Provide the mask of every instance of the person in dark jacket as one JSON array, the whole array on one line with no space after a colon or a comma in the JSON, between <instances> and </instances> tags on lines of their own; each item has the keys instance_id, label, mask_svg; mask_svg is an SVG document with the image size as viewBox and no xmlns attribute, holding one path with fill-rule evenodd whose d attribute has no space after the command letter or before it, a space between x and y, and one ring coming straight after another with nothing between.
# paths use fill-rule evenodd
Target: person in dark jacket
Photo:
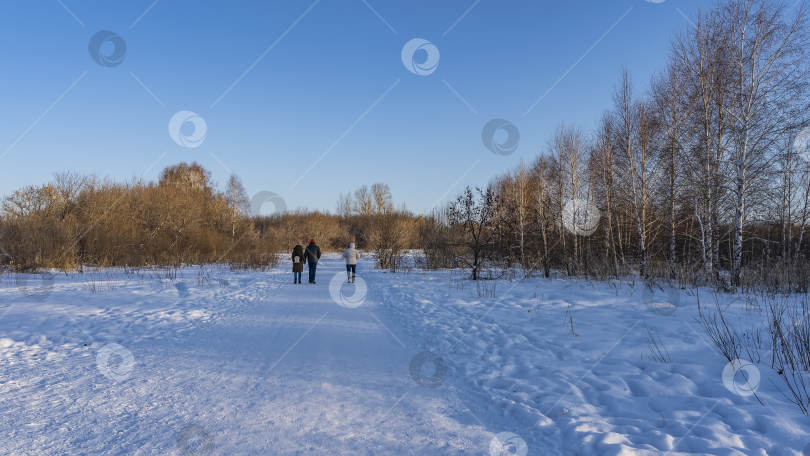
<instances>
[{"instance_id":1,"label":"person in dark jacket","mask_svg":"<svg viewBox=\"0 0 810 456\"><path fill-rule=\"evenodd\" d=\"M292 269L294 276L294 284L298 284L303 283L301 279L303 270L304 258L304 248L300 245L296 245L293 250L291 257L293 264Z\"/></svg>"},{"instance_id":2,"label":"person in dark jacket","mask_svg":"<svg viewBox=\"0 0 810 456\"><path fill-rule=\"evenodd\" d=\"M315 239L311 239L309 244L306 248L304 253L304 257L306 262L308 266L309 276L309 284L315 284L315 277L318 260L320 259L321 255L321 251L320 247L316 244Z\"/></svg>"}]
</instances>

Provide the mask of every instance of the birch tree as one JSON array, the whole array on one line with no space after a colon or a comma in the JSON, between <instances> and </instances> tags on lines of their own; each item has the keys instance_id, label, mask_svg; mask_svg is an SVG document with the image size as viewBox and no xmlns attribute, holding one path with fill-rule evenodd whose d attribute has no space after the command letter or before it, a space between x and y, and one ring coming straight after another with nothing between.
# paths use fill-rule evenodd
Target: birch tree
<instances>
[{"instance_id":1,"label":"birch tree","mask_svg":"<svg viewBox=\"0 0 810 456\"><path fill-rule=\"evenodd\" d=\"M788 132L796 128L798 101L806 88L808 74L802 61L808 41L804 35L805 14L802 8L792 17L788 19L786 8L783 4L765 0L729 0L719 12L725 25L722 46L729 61L731 96L727 108L733 145L730 156L733 173L731 189L734 203L732 262L731 268L732 286L738 286L740 282L744 228L747 218L747 202L752 193L764 179L772 161L772 152L777 140Z\"/></svg>"}]
</instances>

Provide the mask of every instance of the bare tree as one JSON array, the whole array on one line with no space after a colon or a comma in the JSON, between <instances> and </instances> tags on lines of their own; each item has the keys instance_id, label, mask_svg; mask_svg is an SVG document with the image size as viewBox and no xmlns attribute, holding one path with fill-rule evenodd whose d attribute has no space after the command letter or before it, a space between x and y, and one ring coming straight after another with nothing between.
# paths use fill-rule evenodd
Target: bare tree
<instances>
[{"instance_id":1,"label":"bare tree","mask_svg":"<svg viewBox=\"0 0 810 456\"><path fill-rule=\"evenodd\" d=\"M554 167L555 190L554 194L557 213L559 220L559 232L564 257L567 249L566 241L567 233L573 234L571 245L572 254L568 266L568 274L573 274L580 265L580 237L577 230L571 228L578 223L577 218L586 211L585 206L590 203L591 195L589 184L585 146L585 139L582 130L578 128L561 125L557 129L552 140L549 145L550 153Z\"/></svg>"},{"instance_id":2,"label":"bare tree","mask_svg":"<svg viewBox=\"0 0 810 456\"><path fill-rule=\"evenodd\" d=\"M551 259L549 241L555 218L552 213L552 200L549 192L550 188L550 184L548 175L550 166L548 162L544 157L540 157L534 167L534 172L537 184L536 189L535 202L537 210L537 223L541 240L541 248L540 252L542 260L544 275L546 278L550 277L551 269Z\"/></svg>"},{"instance_id":3,"label":"bare tree","mask_svg":"<svg viewBox=\"0 0 810 456\"><path fill-rule=\"evenodd\" d=\"M374 183L371 187L371 193L373 204L373 213L378 214L384 214L393 211L394 207L389 184L379 183Z\"/></svg>"},{"instance_id":4,"label":"bare tree","mask_svg":"<svg viewBox=\"0 0 810 456\"><path fill-rule=\"evenodd\" d=\"M725 27L721 46L731 68L729 82L732 94L727 108L733 145L730 156L733 174L732 183L734 214L733 222L732 285L739 286L745 222L747 218L747 202L752 193L765 178L772 162L772 152L777 139L796 128L800 105L796 103L806 89L808 72L803 61L808 41L804 35L805 17L803 9L799 9L793 18L787 18L784 4L766 0L728 0L718 12Z\"/></svg>"},{"instance_id":5,"label":"bare tree","mask_svg":"<svg viewBox=\"0 0 810 456\"><path fill-rule=\"evenodd\" d=\"M605 255L609 260L614 275L618 270L618 258L615 237L615 218L617 194L616 185L616 171L615 166L617 162L614 126L614 121L608 113L602 117L597 133L591 159L592 164L591 168L596 178L597 185L600 189L599 193L602 198L602 204L604 208L606 225L604 240Z\"/></svg>"},{"instance_id":6,"label":"bare tree","mask_svg":"<svg viewBox=\"0 0 810 456\"><path fill-rule=\"evenodd\" d=\"M338 198L337 209L337 214L342 217L347 218L352 214L353 206L353 199L351 193L345 194L340 194Z\"/></svg>"},{"instance_id":7,"label":"bare tree","mask_svg":"<svg viewBox=\"0 0 810 456\"><path fill-rule=\"evenodd\" d=\"M483 191L479 188L472 189L468 187L447 209L447 217L450 227L458 231L460 246L463 252L455 259L472 271L471 280L478 280L481 276L481 272L493 255L494 227L496 223L495 216L497 197L492 188Z\"/></svg>"},{"instance_id":8,"label":"bare tree","mask_svg":"<svg viewBox=\"0 0 810 456\"><path fill-rule=\"evenodd\" d=\"M88 178L76 172L70 171L55 173L53 184L57 194L59 209L58 207L59 216L63 221L69 215L76 206L78 197L88 181Z\"/></svg>"},{"instance_id":9,"label":"bare tree","mask_svg":"<svg viewBox=\"0 0 810 456\"><path fill-rule=\"evenodd\" d=\"M353 205L353 212L358 215L367 216L374 213L374 198L368 187L364 185L355 191Z\"/></svg>"},{"instance_id":10,"label":"bare tree","mask_svg":"<svg viewBox=\"0 0 810 456\"><path fill-rule=\"evenodd\" d=\"M662 191L668 215L668 262L671 280L675 278L676 259L677 215L678 203L681 196L684 152L684 144L688 138L685 133L687 118L688 100L685 95L685 78L676 61L672 61L666 71L654 82L652 90L654 105L663 130L663 142L661 150L661 156L663 171L663 185Z\"/></svg>"},{"instance_id":11,"label":"bare tree","mask_svg":"<svg viewBox=\"0 0 810 456\"><path fill-rule=\"evenodd\" d=\"M495 185L500 198L501 203L498 208L499 230L500 235L509 239L515 239L515 245L506 249L511 260L515 261L524 269L531 269L535 265L527 260L527 247L530 228L533 221L530 213L533 194L531 172L522 159L515 171L496 179Z\"/></svg>"},{"instance_id":12,"label":"bare tree","mask_svg":"<svg viewBox=\"0 0 810 456\"><path fill-rule=\"evenodd\" d=\"M677 38L673 46L673 63L683 70L689 101L691 106L689 128L695 139L691 151L691 158L688 162L692 204L699 229L699 240L701 247L701 257L706 276L711 280L719 280L718 215L723 177L721 166L724 160L728 141L725 125L725 107L728 97L726 85L728 70L722 51L717 45L722 35L722 24L710 14L701 12L695 20L694 27Z\"/></svg>"},{"instance_id":13,"label":"bare tree","mask_svg":"<svg viewBox=\"0 0 810 456\"><path fill-rule=\"evenodd\" d=\"M249 209L250 201L241 179L236 174L231 174L225 194L225 200L227 204L230 215L231 237L235 239L237 231L237 227L241 221L245 220L249 215Z\"/></svg>"},{"instance_id":14,"label":"bare tree","mask_svg":"<svg viewBox=\"0 0 810 456\"><path fill-rule=\"evenodd\" d=\"M614 99L618 128L618 142L621 153L625 197L631 208L637 234L639 259L639 272L642 277L648 277L648 250L650 224L655 220L649 215L656 186L660 177L660 161L657 156L655 140L657 136L658 122L647 100L634 101L629 72L624 68Z\"/></svg>"}]
</instances>

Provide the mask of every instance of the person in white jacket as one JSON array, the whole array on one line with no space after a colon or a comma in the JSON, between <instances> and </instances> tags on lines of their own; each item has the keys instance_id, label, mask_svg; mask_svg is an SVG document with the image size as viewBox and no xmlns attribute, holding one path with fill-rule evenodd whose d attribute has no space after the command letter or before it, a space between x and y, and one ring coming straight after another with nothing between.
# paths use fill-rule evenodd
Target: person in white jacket
<instances>
[{"instance_id":1,"label":"person in white jacket","mask_svg":"<svg viewBox=\"0 0 810 456\"><path fill-rule=\"evenodd\" d=\"M359 252L355 248L355 243L350 243L348 248L343 252L343 257L346 261L347 277L347 283L355 283L356 268L357 262L360 257Z\"/></svg>"}]
</instances>

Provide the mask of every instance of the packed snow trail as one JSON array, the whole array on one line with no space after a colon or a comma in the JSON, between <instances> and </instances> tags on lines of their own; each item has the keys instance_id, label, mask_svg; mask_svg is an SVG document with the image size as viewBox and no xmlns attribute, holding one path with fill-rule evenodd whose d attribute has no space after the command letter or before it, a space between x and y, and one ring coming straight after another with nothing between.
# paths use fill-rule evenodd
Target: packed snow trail
<instances>
[{"instance_id":1,"label":"packed snow trail","mask_svg":"<svg viewBox=\"0 0 810 456\"><path fill-rule=\"evenodd\" d=\"M289 275L283 274L279 283L269 283L257 290L262 299L239 317L230 332L235 359L223 360L221 369L232 368L236 359L248 375L230 387L234 397L245 396L230 415L243 417L238 432L223 432L223 445L236 449L246 442L258 452L266 454L427 454L434 452L450 454L478 454L491 435L465 417L463 422L447 413L464 414L442 391L419 386L409 375L408 366L414 353L402 345L377 314L373 286L359 307L349 308L338 305L329 293L333 277L338 276L338 285L345 283L345 270L340 262L325 260L318 267L317 285L288 283ZM352 296L357 285L344 285L345 293Z\"/></svg>"}]
</instances>

